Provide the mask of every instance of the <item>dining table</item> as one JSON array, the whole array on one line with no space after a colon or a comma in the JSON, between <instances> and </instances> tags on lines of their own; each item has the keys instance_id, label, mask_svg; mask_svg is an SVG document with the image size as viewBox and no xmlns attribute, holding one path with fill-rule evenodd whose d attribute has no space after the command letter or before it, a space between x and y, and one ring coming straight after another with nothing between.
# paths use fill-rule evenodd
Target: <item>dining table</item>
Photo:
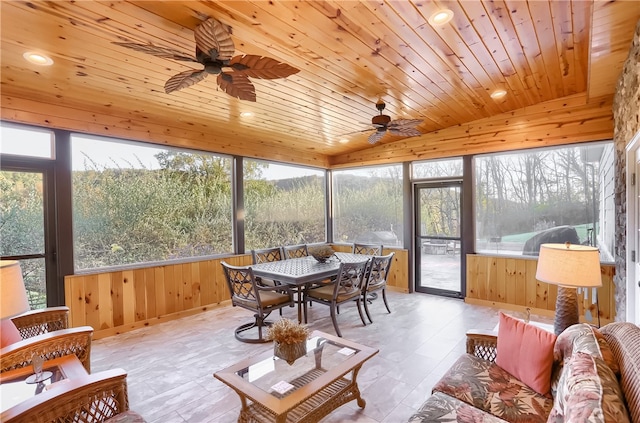
<instances>
[{"instance_id":1,"label":"dining table","mask_svg":"<svg viewBox=\"0 0 640 423\"><path fill-rule=\"evenodd\" d=\"M264 278L274 280L292 287L297 291L298 322L302 324L302 315L303 297L304 289L314 283L329 279L337 276L341 263L354 263L367 261L372 257L368 255L338 252L322 263L311 256L255 264L251 266L255 275Z\"/></svg>"}]
</instances>

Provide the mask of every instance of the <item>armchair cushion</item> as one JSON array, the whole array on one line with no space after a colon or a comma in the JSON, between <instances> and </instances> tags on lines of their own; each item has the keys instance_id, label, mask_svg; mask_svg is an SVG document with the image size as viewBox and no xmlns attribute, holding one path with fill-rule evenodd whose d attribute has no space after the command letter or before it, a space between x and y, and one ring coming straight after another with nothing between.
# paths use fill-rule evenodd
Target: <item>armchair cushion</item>
<instances>
[{"instance_id":1,"label":"armchair cushion","mask_svg":"<svg viewBox=\"0 0 640 423\"><path fill-rule=\"evenodd\" d=\"M446 394L502 419L512 422L545 423L553 405L553 400L546 396L541 395L496 364L469 354L464 354L456 361L434 387L433 391Z\"/></svg>"},{"instance_id":2,"label":"armchair cushion","mask_svg":"<svg viewBox=\"0 0 640 423\"><path fill-rule=\"evenodd\" d=\"M22 340L20 333L15 325L11 319L2 319L0 322L0 348L13 344Z\"/></svg>"},{"instance_id":3,"label":"armchair cushion","mask_svg":"<svg viewBox=\"0 0 640 423\"><path fill-rule=\"evenodd\" d=\"M585 352L574 352L566 365L567 369L564 373L564 382L560 383L552 411L549 418L548 423L574 423L596 421L606 423L625 423L630 421L625 405L621 389L617 381L616 376L609 366L601 359Z\"/></svg>"},{"instance_id":4,"label":"armchair cushion","mask_svg":"<svg viewBox=\"0 0 640 423\"><path fill-rule=\"evenodd\" d=\"M317 288L309 289L307 294L308 296L320 299L327 301L332 301L335 289L334 284L326 284ZM353 292L344 294L339 292L337 298L338 303L344 302L350 299L358 297L361 294L358 292Z\"/></svg>"},{"instance_id":5,"label":"armchair cushion","mask_svg":"<svg viewBox=\"0 0 640 423\"><path fill-rule=\"evenodd\" d=\"M553 365L553 358L554 346L556 339L555 335L540 328L525 323L501 312L498 334L496 364L526 384L539 394L544 395L549 393L551 385L551 377Z\"/></svg>"},{"instance_id":6,"label":"armchair cushion","mask_svg":"<svg viewBox=\"0 0 640 423\"><path fill-rule=\"evenodd\" d=\"M505 421L448 395L436 392L422 405L418 412L410 417L409 423L457 422L466 423L499 423Z\"/></svg>"},{"instance_id":7,"label":"armchair cushion","mask_svg":"<svg viewBox=\"0 0 640 423\"><path fill-rule=\"evenodd\" d=\"M261 303L263 307L269 307L289 302L291 301L290 295L277 292L273 291L259 290L258 293ZM255 301L249 299L237 298L236 302L244 304L248 306L255 306Z\"/></svg>"}]
</instances>

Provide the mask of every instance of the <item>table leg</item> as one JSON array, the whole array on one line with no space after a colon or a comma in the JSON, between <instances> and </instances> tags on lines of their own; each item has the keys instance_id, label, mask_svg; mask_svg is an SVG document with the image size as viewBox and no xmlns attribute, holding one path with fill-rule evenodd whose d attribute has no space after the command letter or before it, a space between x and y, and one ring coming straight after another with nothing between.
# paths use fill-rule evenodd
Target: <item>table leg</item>
<instances>
[{"instance_id":1,"label":"table leg","mask_svg":"<svg viewBox=\"0 0 640 423\"><path fill-rule=\"evenodd\" d=\"M297 291L298 301L297 299L298 307L298 323L302 324L303 322L302 314L303 298L303 286L298 286L297 289L298 293Z\"/></svg>"}]
</instances>

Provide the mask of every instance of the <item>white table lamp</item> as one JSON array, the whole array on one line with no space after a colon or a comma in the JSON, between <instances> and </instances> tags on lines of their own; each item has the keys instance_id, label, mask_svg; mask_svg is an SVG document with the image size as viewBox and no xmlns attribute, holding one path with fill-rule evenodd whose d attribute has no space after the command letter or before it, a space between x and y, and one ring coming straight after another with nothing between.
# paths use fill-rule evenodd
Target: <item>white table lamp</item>
<instances>
[{"instance_id":1,"label":"white table lamp","mask_svg":"<svg viewBox=\"0 0 640 423\"><path fill-rule=\"evenodd\" d=\"M589 246L567 244L541 244L537 267L536 279L542 282L558 285L558 291L554 323L554 331L557 336L568 327L579 322L578 302L576 288L581 287L598 287L602 286L599 252L597 248Z\"/></svg>"},{"instance_id":2,"label":"white table lamp","mask_svg":"<svg viewBox=\"0 0 640 423\"><path fill-rule=\"evenodd\" d=\"M23 279L20 265L18 261L8 260L0 260L0 319L10 318L28 311L30 308Z\"/></svg>"}]
</instances>

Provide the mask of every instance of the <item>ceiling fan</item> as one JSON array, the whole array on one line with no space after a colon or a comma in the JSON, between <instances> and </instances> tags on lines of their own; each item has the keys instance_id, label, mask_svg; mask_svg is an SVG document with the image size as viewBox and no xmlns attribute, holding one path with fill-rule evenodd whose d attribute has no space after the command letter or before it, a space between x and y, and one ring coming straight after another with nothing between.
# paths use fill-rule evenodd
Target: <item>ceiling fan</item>
<instances>
[{"instance_id":1,"label":"ceiling fan","mask_svg":"<svg viewBox=\"0 0 640 423\"><path fill-rule=\"evenodd\" d=\"M419 119L401 119L391 120L390 116L383 114L386 105L381 99L376 102L376 109L381 113L378 115L373 117L371 123L377 130L367 138L370 144L375 144L388 132L393 135L406 137L410 137L422 135L422 133L415 127L423 121Z\"/></svg>"},{"instance_id":2,"label":"ceiling fan","mask_svg":"<svg viewBox=\"0 0 640 423\"><path fill-rule=\"evenodd\" d=\"M158 57L181 61L201 63L205 68L198 70L190 70L178 73L167 80L164 87L167 94L177 90L183 89L202 81L208 74L217 75L217 83L222 90L231 96L243 100L256 102L255 87L248 78L273 79L284 78L300 71L298 69L269 57L254 55L243 55L233 56L235 48L229 32L220 22L213 18L209 18L197 26L194 31L196 44L195 57L186 55L179 51L171 48L157 46L150 44L145 44L114 42L114 44Z\"/></svg>"}]
</instances>

